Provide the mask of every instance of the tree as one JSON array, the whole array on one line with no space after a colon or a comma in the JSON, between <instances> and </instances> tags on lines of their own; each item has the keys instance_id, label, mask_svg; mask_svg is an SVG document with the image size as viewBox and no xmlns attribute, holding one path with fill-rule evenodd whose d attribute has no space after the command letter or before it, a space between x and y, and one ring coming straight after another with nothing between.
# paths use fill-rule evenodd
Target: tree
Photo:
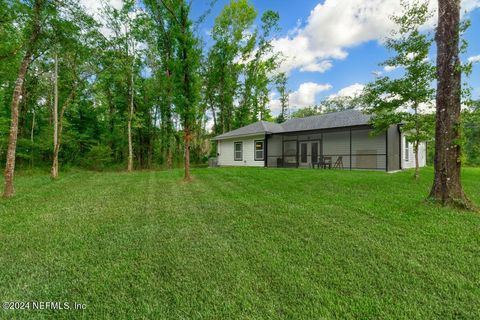
<instances>
[{"instance_id":1,"label":"tree","mask_svg":"<svg viewBox=\"0 0 480 320\"><path fill-rule=\"evenodd\" d=\"M191 21L189 18L190 6L183 1L171 7L164 0L163 3L168 9L175 20L174 29L174 40L176 44L176 55L174 72L176 93L174 101L176 111L179 115L183 131L184 155L184 181L191 181L190 168L190 148L195 128L198 123L199 113L198 114L199 92L199 81L197 72L199 68L200 56L200 51L198 47L198 41L192 32Z\"/></svg>"},{"instance_id":2,"label":"tree","mask_svg":"<svg viewBox=\"0 0 480 320\"><path fill-rule=\"evenodd\" d=\"M287 77L285 73L281 73L277 76L276 81L276 88L280 96L279 98L281 106L281 111L279 115L276 119L277 124L278 123L282 123L286 121L287 119L288 108L289 102L289 93L290 93L287 88Z\"/></svg>"},{"instance_id":3,"label":"tree","mask_svg":"<svg viewBox=\"0 0 480 320\"><path fill-rule=\"evenodd\" d=\"M311 106L299 109L295 111L291 114L291 118L301 118L318 115L321 114L319 107L315 105L316 106Z\"/></svg>"},{"instance_id":4,"label":"tree","mask_svg":"<svg viewBox=\"0 0 480 320\"><path fill-rule=\"evenodd\" d=\"M97 26L93 19L84 13L82 8L74 3L63 2L68 7L70 15L63 15L58 11L53 12L49 25L45 31L45 47L49 48L53 48L50 53L53 57L54 70L53 75L54 98L52 111L53 125L53 152L51 174L52 179L56 179L59 174L59 155L62 143L62 137L65 113L68 107L75 102L78 86L81 81L80 77L86 78L90 77L92 73L88 68L88 62L98 35L95 29ZM59 64L61 69L61 76L59 79ZM61 105L59 110L59 104L61 100Z\"/></svg>"},{"instance_id":5,"label":"tree","mask_svg":"<svg viewBox=\"0 0 480 320\"><path fill-rule=\"evenodd\" d=\"M250 34L249 30L252 26L257 15L257 13L253 7L247 0L240 0L236 1L232 1L222 9L220 15L216 17L214 26L212 32L212 36L215 42L208 54L208 65L206 75L207 81L208 103L210 107L215 124L214 129L214 133L223 133L233 129L234 111L234 99L238 95L239 83L239 77L243 68L242 59L251 55L253 50L256 39L256 34Z\"/></svg>"},{"instance_id":6,"label":"tree","mask_svg":"<svg viewBox=\"0 0 480 320\"><path fill-rule=\"evenodd\" d=\"M433 128L433 116L428 112L434 95L434 89L430 86L435 76L435 69L429 61L428 56L432 41L428 34L421 33L420 29L430 17L427 3L411 3L403 1L404 12L399 16L391 17L400 29L393 36L386 41L386 47L397 54L382 64L384 66L397 67L402 66L405 74L398 78L391 78L387 76L379 77L373 82L366 86L364 97L368 113L374 114L371 121L376 132L384 132L393 124L402 123L402 131L405 135L408 142L412 143L415 156L415 178L419 178L419 165L418 152L420 143L431 139Z\"/></svg>"},{"instance_id":7,"label":"tree","mask_svg":"<svg viewBox=\"0 0 480 320\"><path fill-rule=\"evenodd\" d=\"M255 31L252 45L256 44L256 48L248 57L249 60L245 63L244 69L244 84L240 96L240 102L235 117L235 127L239 127L261 120L270 120L270 110L268 109L269 95L269 85L274 82L273 74L279 63L279 54L274 52L271 41L271 37L273 33L279 30L278 22L280 17L276 11L268 10L264 12L261 18L262 25L260 30Z\"/></svg>"},{"instance_id":8,"label":"tree","mask_svg":"<svg viewBox=\"0 0 480 320\"><path fill-rule=\"evenodd\" d=\"M14 196L14 181L15 161L18 130L18 122L19 112L18 108L23 90L25 78L40 35L41 29L41 17L43 6L42 0L35 0L32 7L32 16L29 27L25 29L29 34L28 39L25 45L26 49L20 64L11 103L11 120L8 146L5 170L4 172L5 184L3 196L8 198Z\"/></svg>"},{"instance_id":9,"label":"tree","mask_svg":"<svg viewBox=\"0 0 480 320\"><path fill-rule=\"evenodd\" d=\"M329 97L323 100L319 103L319 107L323 113L335 112L348 110L353 109L364 109L365 107L362 95L356 95L354 96L343 96Z\"/></svg>"},{"instance_id":10,"label":"tree","mask_svg":"<svg viewBox=\"0 0 480 320\"><path fill-rule=\"evenodd\" d=\"M268 98L275 72L272 47L270 43L278 18L277 14L269 11L265 14L259 27L255 26L256 12L247 0L232 1L216 21L214 48L204 55L195 29L198 25L190 21L190 6L187 1L167 0L160 1L146 0L143 6L137 6L133 0L125 1L120 8L104 7L102 25L80 14L80 5L71 0L61 1L39 0L41 11L39 22L42 30L35 44L30 46L32 52L29 64L23 76L23 84L18 97L15 158L16 169L50 166L53 179L57 177L63 165L81 166L98 170L113 166L150 168L165 165L169 167L185 163L187 181L189 177L189 162L203 162L210 151L206 118L212 114L218 131L262 119L269 119ZM0 119L0 157L5 157L11 105L9 99L14 94L16 74L29 47L28 42L34 26L34 1L0 1Z\"/></svg>"},{"instance_id":11,"label":"tree","mask_svg":"<svg viewBox=\"0 0 480 320\"><path fill-rule=\"evenodd\" d=\"M135 66L137 55L137 43L136 39L137 31L137 22L135 16L135 2L132 0L124 1L122 8L119 10L112 8L108 8L105 14L109 24L115 35L111 42L114 47L121 58L122 65L127 89L127 131L128 149L127 172L133 171L133 138L132 127L135 114L135 82L134 78L135 74Z\"/></svg>"},{"instance_id":12,"label":"tree","mask_svg":"<svg viewBox=\"0 0 480 320\"><path fill-rule=\"evenodd\" d=\"M163 159L166 159L167 167L172 169L173 163L173 155L175 147L174 112L173 108L174 84L173 74L174 60L174 47L173 30L172 26L175 22L175 19L164 5L154 0L147 0L145 3L149 12L151 26L147 27L145 31L145 38L148 39L150 51L150 64L154 73L156 96L155 94L160 121L160 128L161 150Z\"/></svg>"},{"instance_id":13,"label":"tree","mask_svg":"<svg viewBox=\"0 0 480 320\"><path fill-rule=\"evenodd\" d=\"M438 0L438 24L436 33L437 55L437 84L436 107L435 146L434 171L434 181L430 194L430 198L437 203L464 208L473 208L472 204L466 196L461 183L461 147L459 142L461 137L460 129L461 121L461 79L462 69L459 57L460 31L460 0Z\"/></svg>"}]
</instances>

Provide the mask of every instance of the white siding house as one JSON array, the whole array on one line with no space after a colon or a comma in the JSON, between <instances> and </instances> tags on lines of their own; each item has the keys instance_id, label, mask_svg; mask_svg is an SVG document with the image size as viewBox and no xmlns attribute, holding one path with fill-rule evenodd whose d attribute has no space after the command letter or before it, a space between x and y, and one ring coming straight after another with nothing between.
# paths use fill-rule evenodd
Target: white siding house
<instances>
[{"instance_id":1,"label":"white siding house","mask_svg":"<svg viewBox=\"0 0 480 320\"><path fill-rule=\"evenodd\" d=\"M342 169L367 169L391 171L415 167L415 160L412 145L406 143L405 136L401 131L401 124L395 124L391 126L385 132L375 135L370 124L370 116L356 110L345 111L325 114L298 119L291 119L281 124L260 121L225 133L212 139L217 142L217 162L218 166L299 167L309 168L318 167L332 167ZM419 166L426 166L426 143L421 143L419 149Z\"/></svg>"},{"instance_id":2,"label":"white siding house","mask_svg":"<svg viewBox=\"0 0 480 320\"><path fill-rule=\"evenodd\" d=\"M217 145L217 164L220 166L252 166L263 167L265 164L263 154L260 158L261 153L260 148L257 148L257 157L255 157L255 141L264 143L265 135L255 135L257 136L241 137L232 139L220 140Z\"/></svg>"},{"instance_id":3,"label":"white siding house","mask_svg":"<svg viewBox=\"0 0 480 320\"><path fill-rule=\"evenodd\" d=\"M413 144L406 141L406 136L403 132L401 135L401 143L402 157L401 161L402 165L402 169L415 168L415 156L414 151ZM427 156L427 150L425 142L421 142L419 145L418 155L419 159L419 166L422 167L426 166Z\"/></svg>"}]
</instances>

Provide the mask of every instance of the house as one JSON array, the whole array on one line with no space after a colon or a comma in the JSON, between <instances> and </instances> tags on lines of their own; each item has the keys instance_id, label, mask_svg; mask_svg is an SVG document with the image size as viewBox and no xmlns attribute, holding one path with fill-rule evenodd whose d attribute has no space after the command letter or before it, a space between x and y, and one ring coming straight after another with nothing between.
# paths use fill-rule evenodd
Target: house
<instances>
[{"instance_id":1,"label":"house","mask_svg":"<svg viewBox=\"0 0 480 320\"><path fill-rule=\"evenodd\" d=\"M280 124L263 121L257 122L220 135L212 139L217 142L217 165L222 166L292 167L312 167L315 162L324 157L330 158L332 163L338 162L345 169L368 169L392 171L415 167L415 160L413 146L406 141L405 134L400 131L401 124L393 125L382 134L373 135L369 116L357 110L348 110L303 118L292 119ZM419 166L426 166L426 143L421 143L419 147Z\"/></svg>"}]
</instances>

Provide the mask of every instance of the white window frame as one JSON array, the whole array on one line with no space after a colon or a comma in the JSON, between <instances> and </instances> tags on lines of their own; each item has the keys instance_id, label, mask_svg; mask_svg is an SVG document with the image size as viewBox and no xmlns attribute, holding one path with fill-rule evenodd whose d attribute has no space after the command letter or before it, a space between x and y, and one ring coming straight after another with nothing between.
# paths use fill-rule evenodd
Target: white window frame
<instances>
[{"instance_id":1,"label":"white window frame","mask_svg":"<svg viewBox=\"0 0 480 320\"><path fill-rule=\"evenodd\" d=\"M265 143L265 141L263 140L254 140L254 160L257 161L264 161ZM257 150L257 143L261 143L262 144L262 148L261 150ZM262 157L257 157L257 152L262 152Z\"/></svg>"},{"instance_id":2,"label":"white window frame","mask_svg":"<svg viewBox=\"0 0 480 320\"><path fill-rule=\"evenodd\" d=\"M242 161L243 159L243 142L241 141L237 141L239 142L234 142L234 161ZM237 151L236 146L239 145L240 145L240 149L241 150ZM237 157L237 152L239 153L239 157Z\"/></svg>"},{"instance_id":3,"label":"white window frame","mask_svg":"<svg viewBox=\"0 0 480 320\"><path fill-rule=\"evenodd\" d=\"M410 144L407 139L407 136L404 135L404 161L407 161L408 163L410 156Z\"/></svg>"}]
</instances>

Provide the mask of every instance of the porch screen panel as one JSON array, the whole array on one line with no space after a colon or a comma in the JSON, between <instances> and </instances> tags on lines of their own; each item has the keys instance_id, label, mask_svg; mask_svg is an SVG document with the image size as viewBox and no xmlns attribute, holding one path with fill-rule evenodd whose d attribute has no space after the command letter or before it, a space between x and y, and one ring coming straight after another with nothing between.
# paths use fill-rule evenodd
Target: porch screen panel
<instances>
[{"instance_id":1,"label":"porch screen panel","mask_svg":"<svg viewBox=\"0 0 480 320\"><path fill-rule=\"evenodd\" d=\"M284 166L296 166L297 164L297 141L284 141Z\"/></svg>"},{"instance_id":2,"label":"porch screen panel","mask_svg":"<svg viewBox=\"0 0 480 320\"><path fill-rule=\"evenodd\" d=\"M371 129L364 129L360 130L352 130L352 168L357 169L379 169L386 170L386 138L385 134L377 135L371 135Z\"/></svg>"},{"instance_id":3,"label":"porch screen panel","mask_svg":"<svg viewBox=\"0 0 480 320\"><path fill-rule=\"evenodd\" d=\"M282 156L282 136L280 135L273 135L266 138L268 139L267 146L267 166L270 167L274 167L281 166Z\"/></svg>"},{"instance_id":4,"label":"porch screen panel","mask_svg":"<svg viewBox=\"0 0 480 320\"><path fill-rule=\"evenodd\" d=\"M332 164L336 163L340 159L343 164L343 169L350 169L350 130L345 130L343 131L331 132L327 132L323 134L323 156L330 157L332 158Z\"/></svg>"}]
</instances>

